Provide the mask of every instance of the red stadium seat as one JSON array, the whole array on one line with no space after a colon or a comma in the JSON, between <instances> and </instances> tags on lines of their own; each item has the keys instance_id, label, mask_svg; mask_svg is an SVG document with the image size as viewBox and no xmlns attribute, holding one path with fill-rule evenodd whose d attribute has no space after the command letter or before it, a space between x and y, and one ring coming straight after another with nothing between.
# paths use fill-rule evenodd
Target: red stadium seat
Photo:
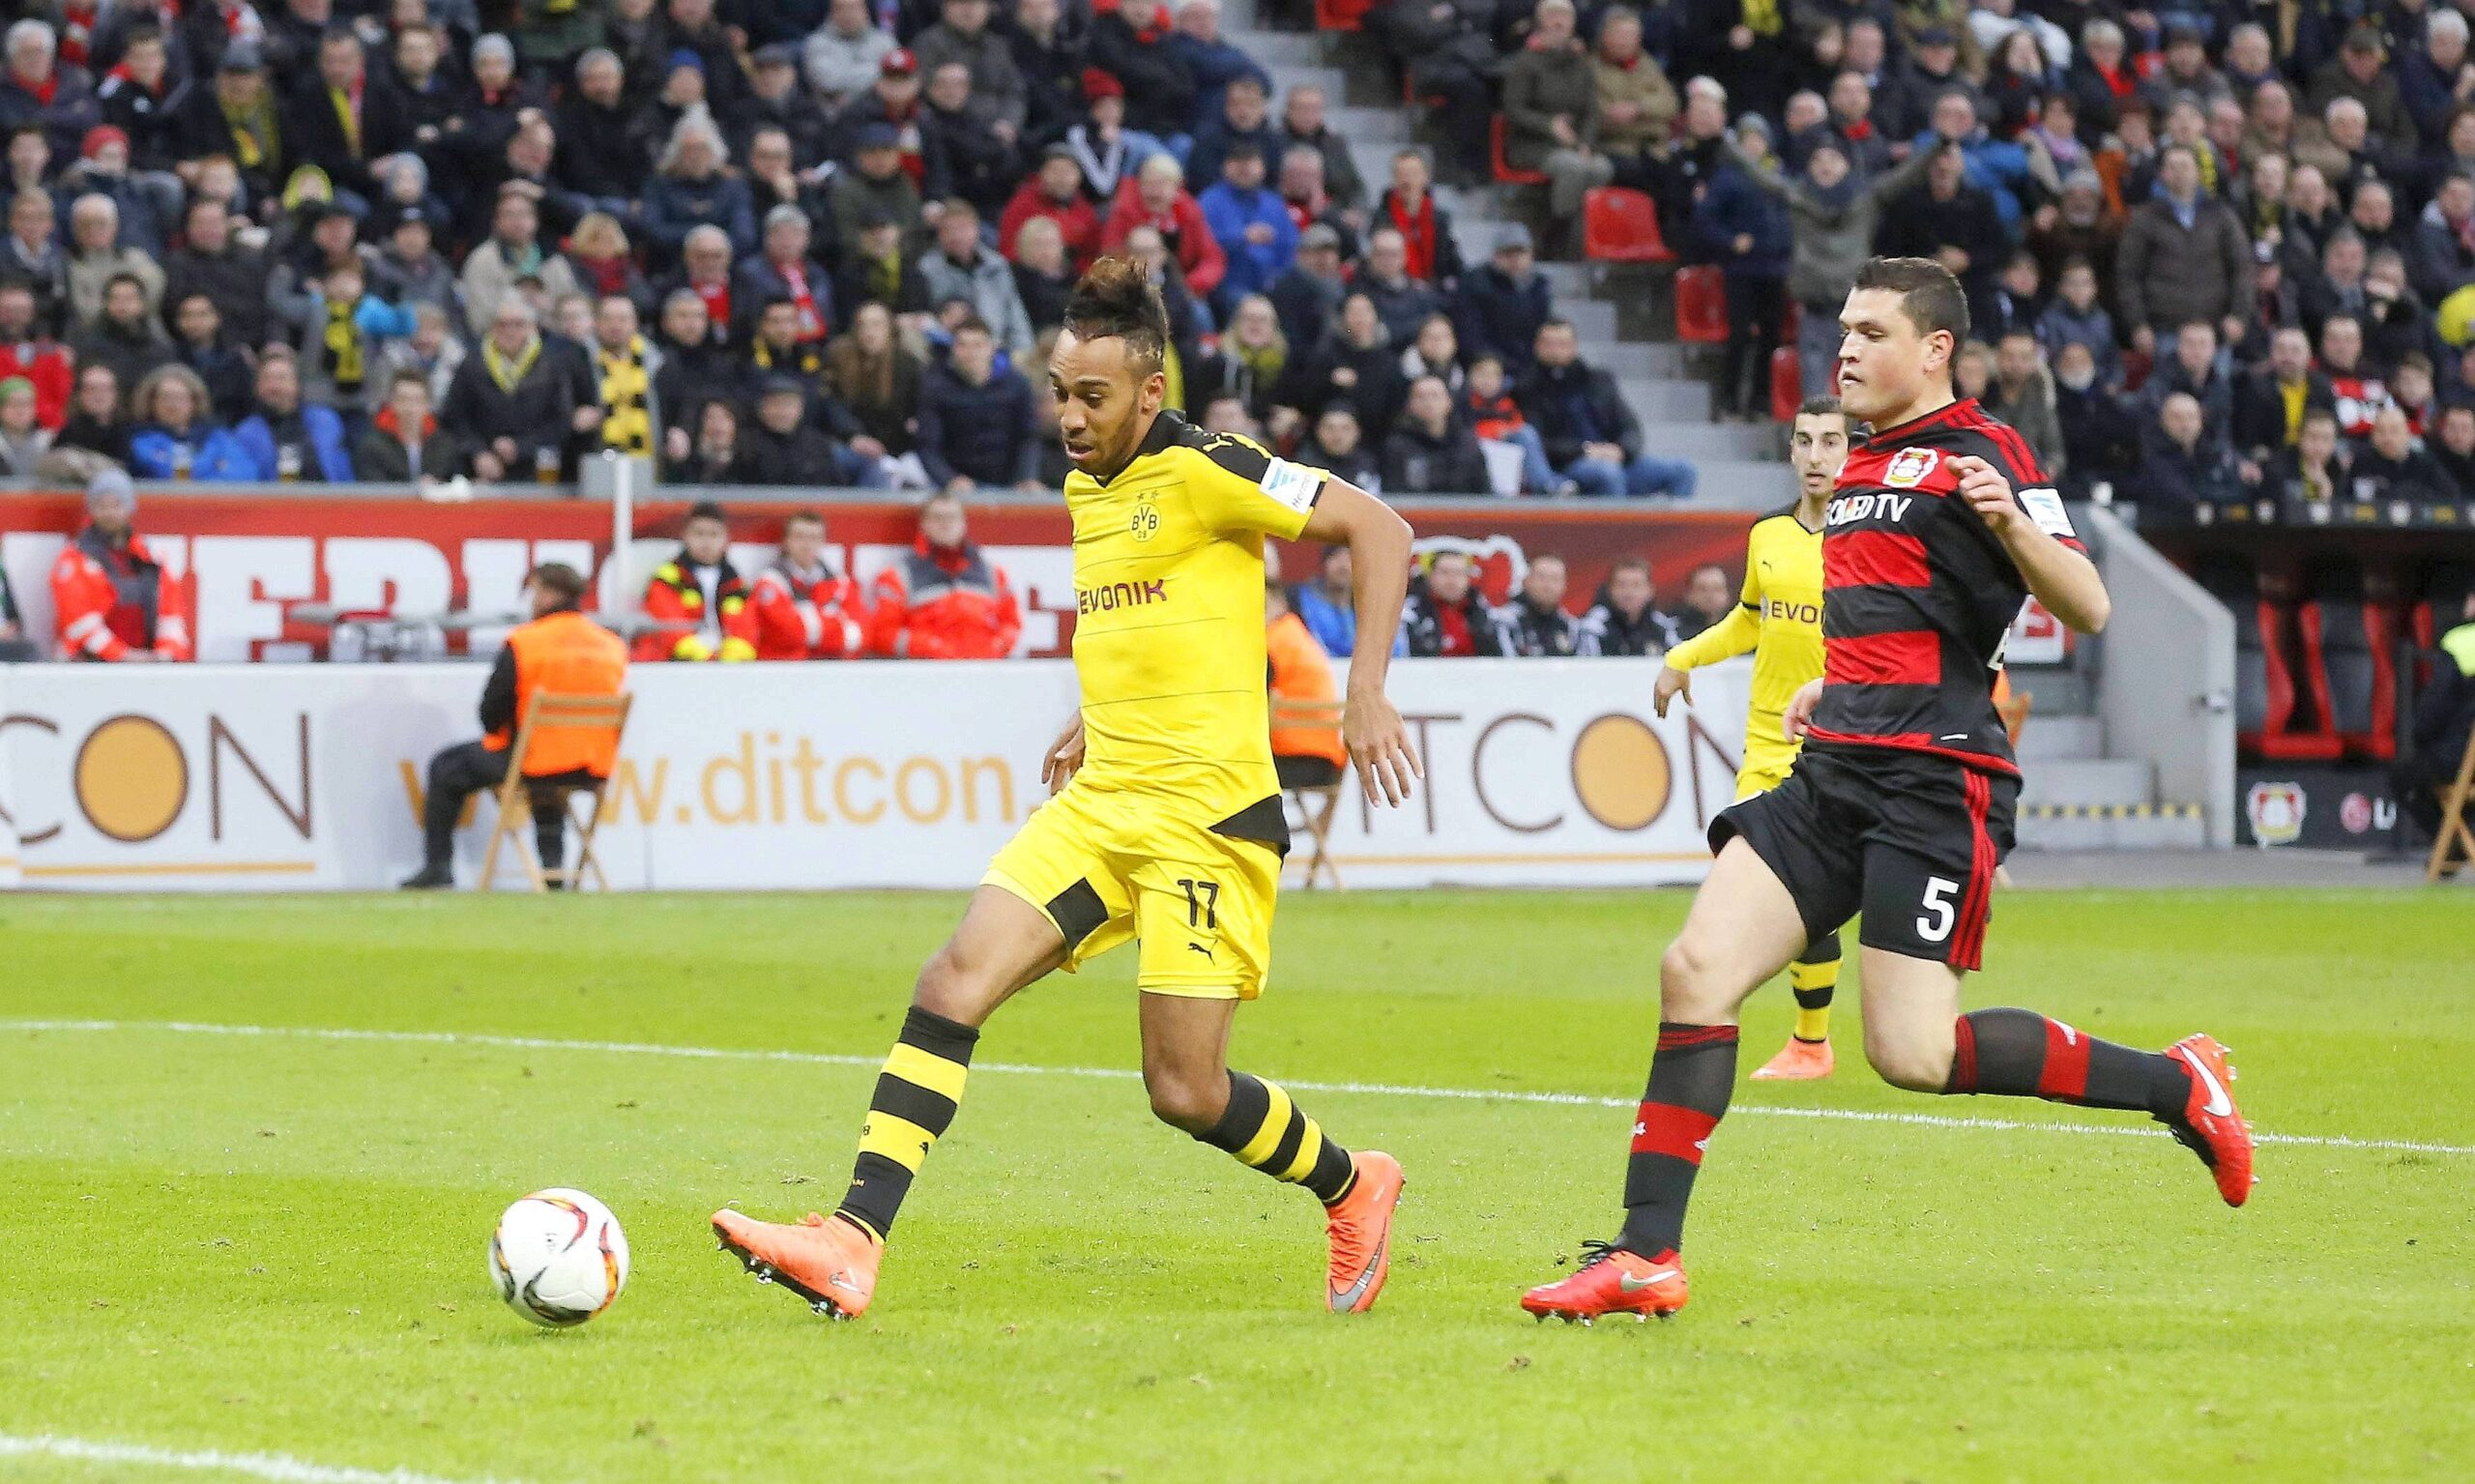
<instances>
[{"instance_id":1,"label":"red stadium seat","mask_svg":"<svg viewBox=\"0 0 2475 1484\"><path fill-rule=\"evenodd\" d=\"M1791 297L1787 304L1780 334L1784 341L1794 345L1800 333L1803 313L1801 305Z\"/></svg>"},{"instance_id":2,"label":"red stadium seat","mask_svg":"<svg viewBox=\"0 0 2475 1484\"><path fill-rule=\"evenodd\" d=\"M1797 410L1803 399L1800 360L1794 347L1783 345L1774 349L1770 364L1770 395L1772 420L1785 426L1791 425Z\"/></svg>"},{"instance_id":3,"label":"red stadium seat","mask_svg":"<svg viewBox=\"0 0 2475 1484\"><path fill-rule=\"evenodd\" d=\"M2280 604L2264 598L2257 603L2255 621L2258 633L2258 652L2264 667L2265 706L2259 730L2240 735L2241 748L2261 758L2279 761L2336 761L2344 752L2343 742L2326 721L2326 679L2321 679L2310 697L2322 707L2320 726L2297 731L2298 699L2294 657L2298 653L2295 614ZM2316 666L2306 664L2305 684L2312 687Z\"/></svg>"},{"instance_id":4,"label":"red stadium seat","mask_svg":"<svg viewBox=\"0 0 2475 1484\"><path fill-rule=\"evenodd\" d=\"M1674 280L1677 337L1683 342L1697 344L1724 344L1728 336L1725 285L1721 270L1715 266L1702 265L1678 269Z\"/></svg>"},{"instance_id":5,"label":"red stadium seat","mask_svg":"<svg viewBox=\"0 0 2475 1484\"><path fill-rule=\"evenodd\" d=\"M1513 169L1506 160L1504 147L1507 130L1507 119L1500 113L1491 118L1490 146L1494 178L1498 183L1516 185L1544 185L1549 178L1542 172Z\"/></svg>"},{"instance_id":6,"label":"red stadium seat","mask_svg":"<svg viewBox=\"0 0 2475 1484\"><path fill-rule=\"evenodd\" d=\"M1625 188L1604 187L1589 189L1585 196L1584 242L1586 257L1592 261L1616 263L1668 263L1675 260L1675 254L1664 244L1654 201L1645 192Z\"/></svg>"},{"instance_id":7,"label":"red stadium seat","mask_svg":"<svg viewBox=\"0 0 2475 1484\"><path fill-rule=\"evenodd\" d=\"M2384 761L2396 756L2396 695L2394 658L2394 625L2378 606L2347 600L2323 600L2304 603L2298 616L2312 689L2320 707L2325 729L2334 730L2350 756Z\"/></svg>"},{"instance_id":8,"label":"red stadium seat","mask_svg":"<svg viewBox=\"0 0 2475 1484\"><path fill-rule=\"evenodd\" d=\"M1327 31L1354 32L1360 30L1363 15L1373 8L1373 0L1316 0L1315 12L1318 30Z\"/></svg>"}]
</instances>

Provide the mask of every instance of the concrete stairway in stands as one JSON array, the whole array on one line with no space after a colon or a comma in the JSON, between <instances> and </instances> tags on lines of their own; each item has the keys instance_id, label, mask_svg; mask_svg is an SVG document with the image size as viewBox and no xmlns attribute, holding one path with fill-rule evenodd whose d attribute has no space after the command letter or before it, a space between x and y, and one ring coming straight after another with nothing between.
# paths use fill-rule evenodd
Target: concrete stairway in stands
<instances>
[{"instance_id":1,"label":"concrete stairway in stands","mask_svg":"<svg viewBox=\"0 0 2475 1484\"><path fill-rule=\"evenodd\" d=\"M1694 459L1700 474L1696 507L1765 510L1794 497L1778 428L1765 423L1720 423L1711 420L1711 385L1687 370L1681 346L1648 339L1646 280L1578 263L1544 263L1558 312L1574 323L1585 361L1614 373L1641 422L1645 450ZM1255 0L1223 0L1223 32L1273 74L1279 94L1298 84L1320 84L1329 102L1328 125L1348 141L1359 172L1375 194L1388 182L1393 154L1419 139L1415 121L1387 81L1372 45L1355 37L1277 30L1256 24ZM1502 228L1517 219L1511 188L1490 187L1474 189L1437 189L1437 202L1452 215L1464 261L1474 267L1486 262Z\"/></svg>"},{"instance_id":2,"label":"concrete stairway in stands","mask_svg":"<svg viewBox=\"0 0 2475 1484\"><path fill-rule=\"evenodd\" d=\"M2087 676L2076 669L2013 668L2013 683L2036 698L2019 743L2023 779L2016 831L2021 848L2056 851L2169 848L2200 849L2207 845L2205 823L2197 804L2159 800L2154 766L2144 758L2108 757L2102 719L2091 713Z\"/></svg>"}]
</instances>

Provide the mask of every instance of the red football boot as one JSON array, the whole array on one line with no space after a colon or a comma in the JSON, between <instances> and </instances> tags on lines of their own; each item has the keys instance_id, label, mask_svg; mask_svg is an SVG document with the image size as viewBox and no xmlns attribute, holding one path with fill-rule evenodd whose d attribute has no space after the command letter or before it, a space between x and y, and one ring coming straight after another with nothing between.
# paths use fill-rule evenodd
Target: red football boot
<instances>
[{"instance_id":1,"label":"red football boot","mask_svg":"<svg viewBox=\"0 0 2475 1484\"><path fill-rule=\"evenodd\" d=\"M1644 1322L1654 1315L1663 1320L1671 1318L1688 1302L1688 1280L1683 1266L1673 1249L1653 1259L1602 1242L1584 1242L1587 1260L1572 1275L1529 1290L1521 1299L1521 1307L1541 1322L1552 1316L1588 1325L1598 1317L1628 1313Z\"/></svg>"},{"instance_id":2,"label":"red football boot","mask_svg":"<svg viewBox=\"0 0 2475 1484\"><path fill-rule=\"evenodd\" d=\"M872 1298L884 1251L883 1243L850 1220L809 1212L797 1224L760 1222L731 1208L715 1211L711 1223L724 1250L736 1255L758 1282L776 1285L805 1299L816 1313L836 1320L853 1319L865 1311Z\"/></svg>"},{"instance_id":3,"label":"red football boot","mask_svg":"<svg viewBox=\"0 0 2475 1484\"><path fill-rule=\"evenodd\" d=\"M2212 1170L2220 1194L2230 1208L2244 1205L2254 1183L2254 1140L2229 1090L2237 1075L2226 1048L2205 1033L2195 1033L2174 1043L2165 1054L2184 1063L2190 1074L2191 1090L2180 1122L2168 1124L2177 1139L2196 1151Z\"/></svg>"}]
</instances>

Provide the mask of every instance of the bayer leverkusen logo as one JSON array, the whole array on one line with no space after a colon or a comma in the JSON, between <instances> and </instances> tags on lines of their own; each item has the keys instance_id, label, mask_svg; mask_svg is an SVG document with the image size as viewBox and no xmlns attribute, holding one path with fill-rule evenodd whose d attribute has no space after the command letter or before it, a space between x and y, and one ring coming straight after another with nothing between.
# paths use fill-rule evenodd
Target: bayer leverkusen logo
<instances>
[{"instance_id":1,"label":"bayer leverkusen logo","mask_svg":"<svg viewBox=\"0 0 2475 1484\"><path fill-rule=\"evenodd\" d=\"M1912 488L1921 484L1933 472L1938 461L1938 450L1910 448L1900 451L1890 462L1884 476L1884 484L1899 488Z\"/></svg>"}]
</instances>

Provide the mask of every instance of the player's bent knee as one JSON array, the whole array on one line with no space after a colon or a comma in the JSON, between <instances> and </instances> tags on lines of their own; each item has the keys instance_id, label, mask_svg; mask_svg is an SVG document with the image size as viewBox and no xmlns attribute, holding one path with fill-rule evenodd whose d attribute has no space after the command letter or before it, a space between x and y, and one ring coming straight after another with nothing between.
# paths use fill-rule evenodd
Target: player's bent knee
<instances>
[{"instance_id":1,"label":"player's bent knee","mask_svg":"<svg viewBox=\"0 0 2475 1484\"><path fill-rule=\"evenodd\" d=\"M1672 942L1661 958L1661 992L1662 1019L1699 1025L1732 1013L1739 997L1721 981L1722 966L1703 945L1689 933Z\"/></svg>"},{"instance_id":2,"label":"player's bent knee","mask_svg":"<svg viewBox=\"0 0 2475 1484\"><path fill-rule=\"evenodd\" d=\"M1146 1068L1145 1080L1152 1113L1162 1121L1190 1134L1208 1133L1218 1121L1228 1102L1228 1075L1217 1068L1208 1075L1169 1068Z\"/></svg>"},{"instance_id":3,"label":"player's bent knee","mask_svg":"<svg viewBox=\"0 0 2475 1484\"><path fill-rule=\"evenodd\" d=\"M993 997L985 973L975 973L948 943L937 950L923 966L915 982L914 1003L921 1008L966 1025L978 1025Z\"/></svg>"},{"instance_id":4,"label":"player's bent knee","mask_svg":"<svg viewBox=\"0 0 2475 1484\"><path fill-rule=\"evenodd\" d=\"M1868 1033L1864 1047L1869 1062L1885 1082L1907 1091L1934 1093L1943 1092L1948 1087L1954 1055L1954 1044L1947 1035L1936 1042L1927 1038L1900 1037Z\"/></svg>"}]
</instances>

